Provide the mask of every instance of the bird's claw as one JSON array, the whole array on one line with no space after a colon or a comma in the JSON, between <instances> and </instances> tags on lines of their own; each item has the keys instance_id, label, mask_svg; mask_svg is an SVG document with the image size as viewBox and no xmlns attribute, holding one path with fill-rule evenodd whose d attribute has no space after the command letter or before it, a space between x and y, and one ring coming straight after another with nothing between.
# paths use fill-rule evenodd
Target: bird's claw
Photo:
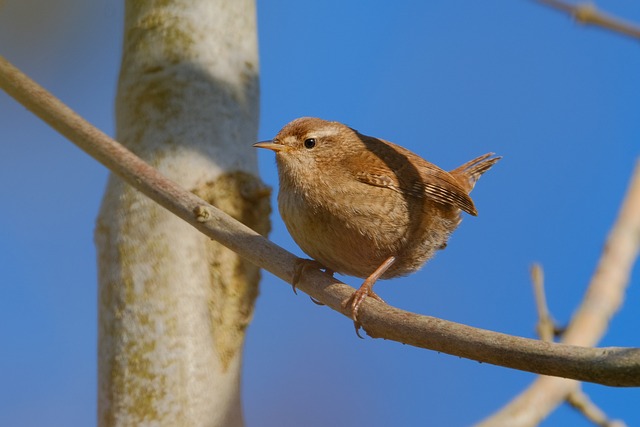
<instances>
[{"instance_id":1,"label":"bird's claw","mask_svg":"<svg viewBox=\"0 0 640 427\"><path fill-rule=\"evenodd\" d=\"M321 265L317 261L301 258L297 258L296 264L293 278L291 283L293 292L297 295L297 286L305 270L310 267L321 268Z\"/></svg>"},{"instance_id":2,"label":"bird's claw","mask_svg":"<svg viewBox=\"0 0 640 427\"><path fill-rule=\"evenodd\" d=\"M359 332L359 330L362 326L358 319L358 312L361 305L367 297L371 297L376 300L380 302L385 303L385 301L372 290L371 287L366 286L362 286L354 292L350 298L343 302L343 308L350 308L352 321L353 319L356 334L359 338L364 339Z\"/></svg>"},{"instance_id":3,"label":"bird's claw","mask_svg":"<svg viewBox=\"0 0 640 427\"><path fill-rule=\"evenodd\" d=\"M293 292L297 295L297 286L304 272L308 268L312 268L322 270L327 274L333 277L333 271L325 267L317 261L309 259L297 258L294 274L291 285L292 285ZM324 305L324 304L315 299L311 298L313 302L319 305Z\"/></svg>"},{"instance_id":4,"label":"bird's claw","mask_svg":"<svg viewBox=\"0 0 640 427\"><path fill-rule=\"evenodd\" d=\"M325 304L318 300L310 296L309 298L310 298L313 303L320 306L324 306Z\"/></svg>"}]
</instances>

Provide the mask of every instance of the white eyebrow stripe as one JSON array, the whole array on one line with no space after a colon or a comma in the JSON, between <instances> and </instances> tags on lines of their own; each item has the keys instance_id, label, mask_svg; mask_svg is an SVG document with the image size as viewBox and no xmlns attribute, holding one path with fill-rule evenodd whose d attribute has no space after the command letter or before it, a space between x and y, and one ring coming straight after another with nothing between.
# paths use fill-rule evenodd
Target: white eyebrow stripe
<instances>
[{"instance_id":1,"label":"white eyebrow stripe","mask_svg":"<svg viewBox=\"0 0 640 427\"><path fill-rule=\"evenodd\" d=\"M313 133L307 134L308 139L309 138L320 138L324 137L333 136L337 134L339 130L333 129L321 129L323 130L314 131Z\"/></svg>"}]
</instances>

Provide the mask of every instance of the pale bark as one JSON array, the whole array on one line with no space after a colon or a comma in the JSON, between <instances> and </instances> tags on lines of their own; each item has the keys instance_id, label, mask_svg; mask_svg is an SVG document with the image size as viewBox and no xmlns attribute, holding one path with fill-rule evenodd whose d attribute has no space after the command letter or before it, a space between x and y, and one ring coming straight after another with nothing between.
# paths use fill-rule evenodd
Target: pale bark
<instances>
[{"instance_id":1,"label":"pale bark","mask_svg":"<svg viewBox=\"0 0 640 427\"><path fill-rule=\"evenodd\" d=\"M240 370L244 334L252 314L259 277L258 269L222 246L210 240L112 174L109 181L96 228L99 269L99 425L131 425L243 426L240 398ZM260 232L268 232L268 193L257 178L257 162L251 143L256 140L258 121L258 60L254 1L190 0L130 0L126 2L124 45L116 108L118 140L171 179Z\"/></svg>"},{"instance_id":2,"label":"pale bark","mask_svg":"<svg viewBox=\"0 0 640 427\"><path fill-rule=\"evenodd\" d=\"M620 386L640 386L640 348L593 348L529 340L476 329L438 319L420 316L389 307L375 301L366 301L362 308L361 319L371 335L497 364L539 373ZM165 178L122 146L92 126L0 57L0 87L84 150L139 190L207 235L285 280L292 281L297 265L297 258ZM565 340L591 346L604 331L608 320L621 301L630 268L640 247L640 167L635 174L620 215L607 243L606 249L583 307L573 322L574 331L566 334ZM299 288L330 307L348 315L342 303L354 290L318 271L308 269L298 284ZM251 200L264 200L265 191L253 180L254 185L244 187ZM558 380L560 394L554 393L553 399L567 397L561 389L572 382ZM508 425L513 425L521 414L512 413ZM538 388L537 395L549 393ZM532 406L537 407L540 402L534 400ZM137 360L144 365L147 360ZM155 222L151 216L147 221Z\"/></svg>"}]
</instances>

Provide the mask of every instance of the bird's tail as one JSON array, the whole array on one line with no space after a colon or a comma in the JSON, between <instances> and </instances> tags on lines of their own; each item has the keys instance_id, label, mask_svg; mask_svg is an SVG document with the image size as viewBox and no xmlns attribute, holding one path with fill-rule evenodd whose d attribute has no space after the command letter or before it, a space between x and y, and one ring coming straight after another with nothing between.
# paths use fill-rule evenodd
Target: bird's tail
<instances>
[{"instance_id":1,"label":"bird's tail","mask_svg":"<svg viewBox=\"0 0 640 427\"><path fill-rule=\"evenodd\" d=\"M474 188L475 184L481 175L491 168L491 167L503 157L492 157L496 153L488 153L478 157L468 162L449 172L450 174L454 176L468 193Z\"/></svg>"}]
</instances>

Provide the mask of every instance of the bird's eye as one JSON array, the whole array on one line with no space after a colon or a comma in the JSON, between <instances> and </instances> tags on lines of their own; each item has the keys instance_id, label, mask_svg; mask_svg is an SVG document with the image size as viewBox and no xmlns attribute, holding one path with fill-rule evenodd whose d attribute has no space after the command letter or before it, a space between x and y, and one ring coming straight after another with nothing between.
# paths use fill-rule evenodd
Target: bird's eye
<instances>
[{"instance_id":1,"label":"bird's eye","mask_svg":"<svg viewBox=\"0 0 640 427\"><path fill-rule=\"evenodd\" d=\"M306 138L304 142L304 147L308 149L311 149L315 147L316 143L316 139L314 138Z\"/></svg>"}]
</instances>

